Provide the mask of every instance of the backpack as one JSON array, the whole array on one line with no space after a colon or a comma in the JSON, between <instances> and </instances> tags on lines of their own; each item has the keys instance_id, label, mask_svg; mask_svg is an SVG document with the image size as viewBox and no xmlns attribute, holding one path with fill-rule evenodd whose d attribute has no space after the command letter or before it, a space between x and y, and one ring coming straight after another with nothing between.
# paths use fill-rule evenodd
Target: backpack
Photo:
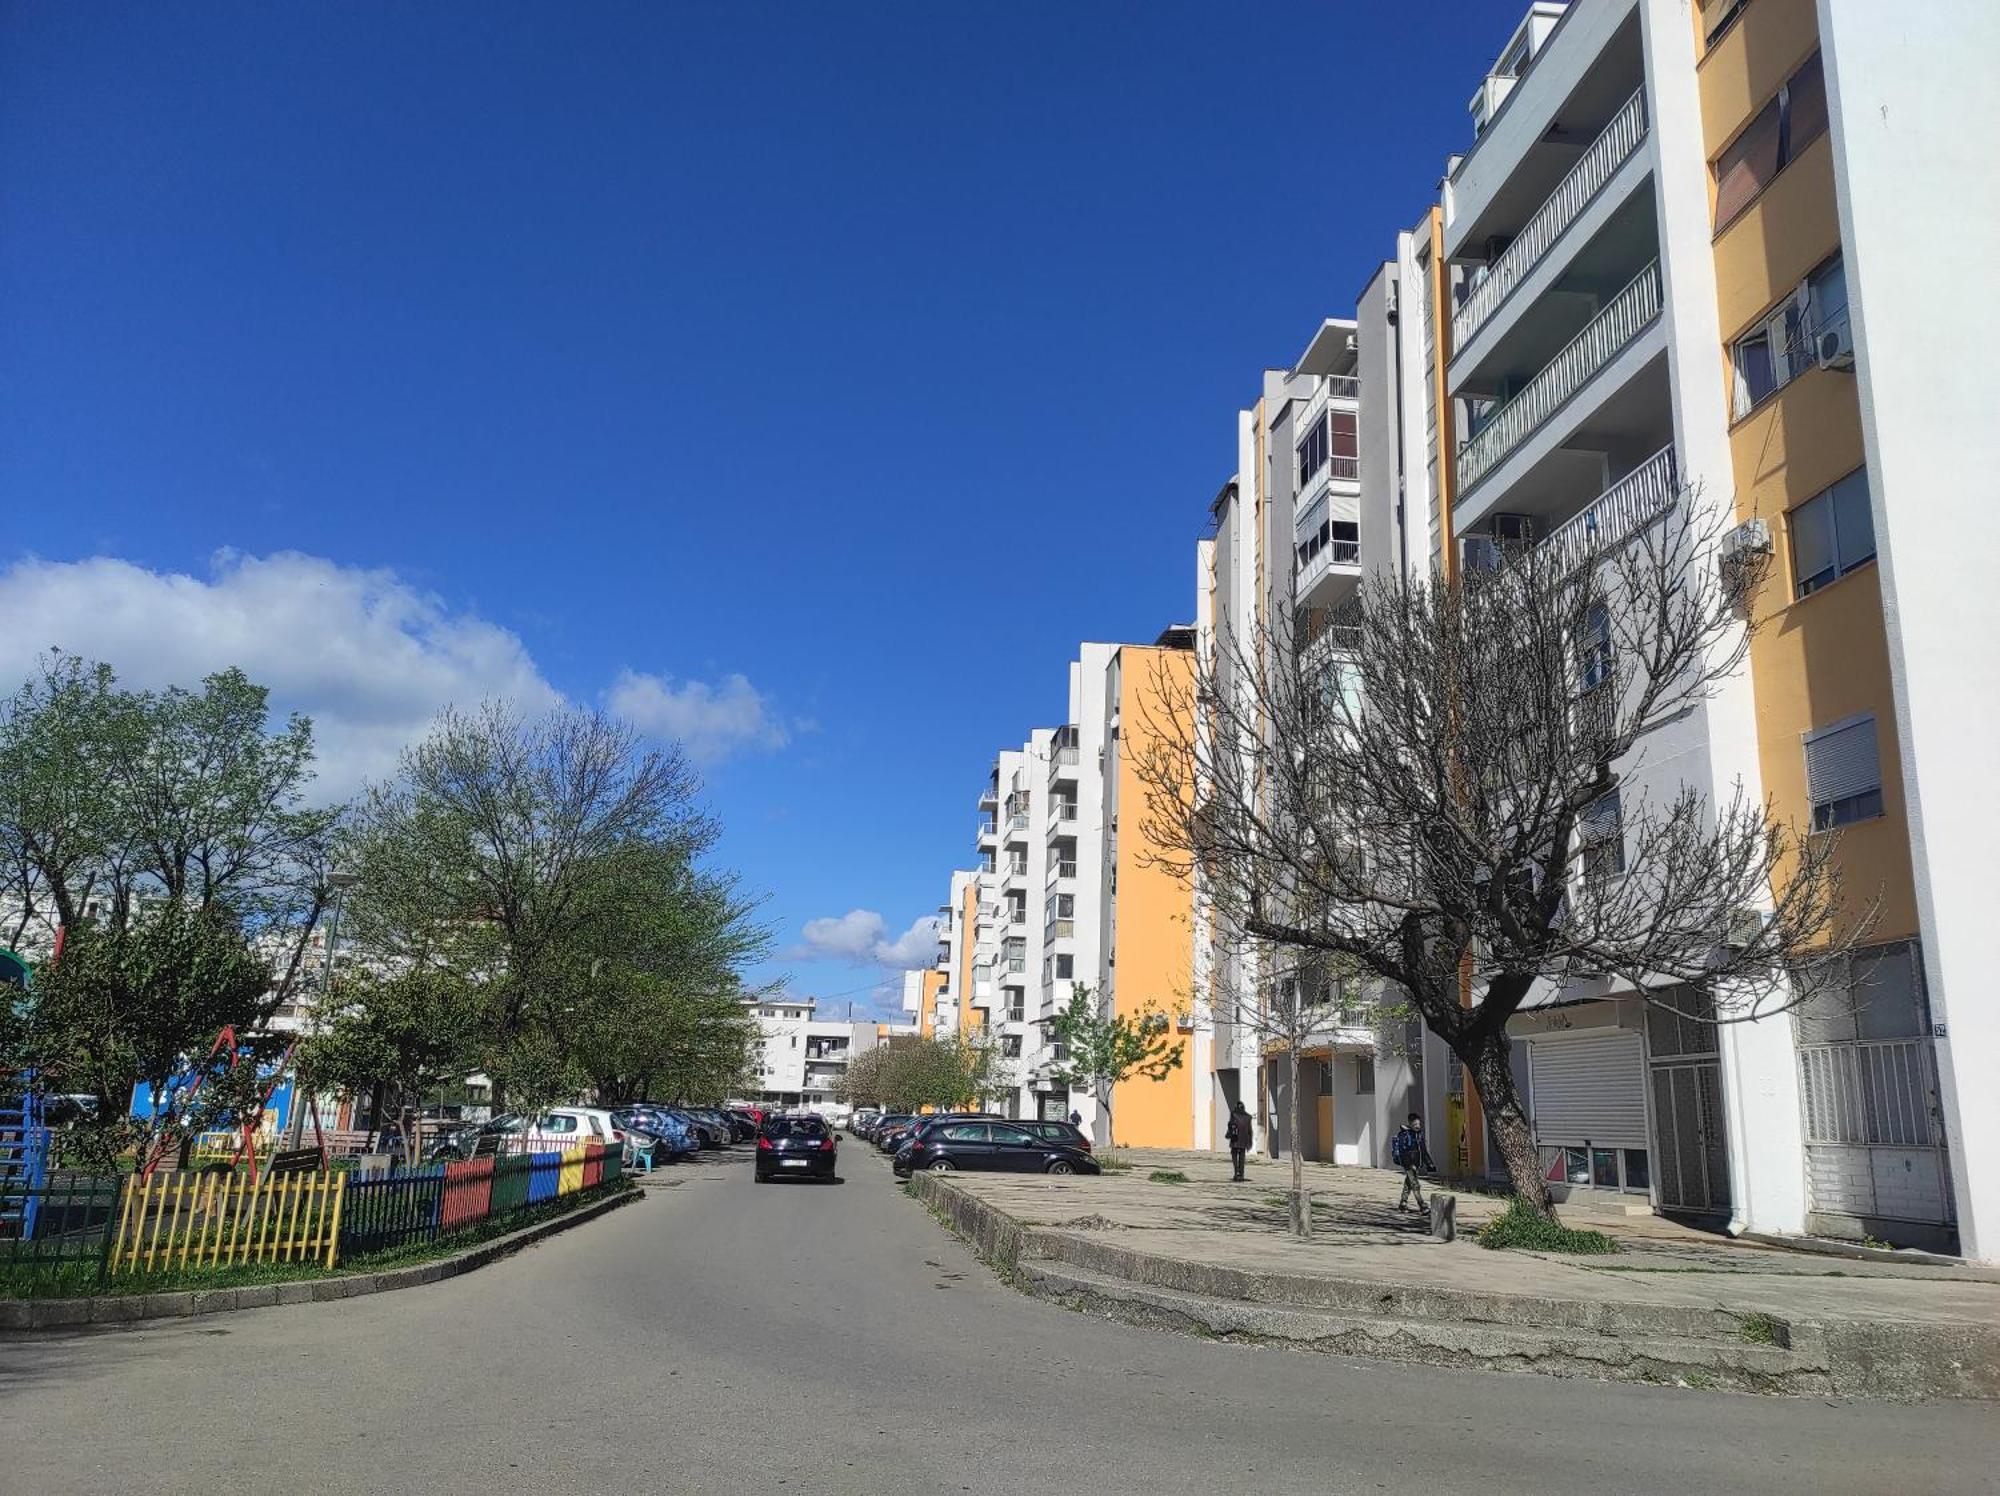
<instances>
[{"instance_id":1,"label":"backpack","mask_svg":"<svg viewBox=\"0 0 2000 1496\"><path fill-rule=\"evenodd\" d=\"M1416 1151L1415 1140L1406 1127L1397 1133L1392 1142L1392 1162L1399 1167L1407 1167L1414 1158Z\"/></svg>"}]
</instances>

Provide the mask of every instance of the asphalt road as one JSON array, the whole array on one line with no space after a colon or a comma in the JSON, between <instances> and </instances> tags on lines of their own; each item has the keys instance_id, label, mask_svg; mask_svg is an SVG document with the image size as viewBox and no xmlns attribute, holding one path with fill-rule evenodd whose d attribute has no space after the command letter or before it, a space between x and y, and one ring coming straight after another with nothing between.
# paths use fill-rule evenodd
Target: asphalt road
<instances>
[{"instance_id":1,"label":"asphalt road","mask_svg":"<svg viewBox=\"0 0 2000 1496\"><path fill-rule=\"evenodd\" d=\"M1894 1406L1777 1399L1405 1367L1195 1340L1093 1319L1030 1300L1005 1287L895 1187L884 1164L847 1141L843 1184L752 1183L745 1151L675 1167L673 1186L483 1271L433 1286L344 1302L0 1341L0 1493L233 1492L1064 1492L1482 1492L1928 1492L1992 1490L2000 1463L2000 1420L1989 1405Z\"/></svg>"}]
</instances>

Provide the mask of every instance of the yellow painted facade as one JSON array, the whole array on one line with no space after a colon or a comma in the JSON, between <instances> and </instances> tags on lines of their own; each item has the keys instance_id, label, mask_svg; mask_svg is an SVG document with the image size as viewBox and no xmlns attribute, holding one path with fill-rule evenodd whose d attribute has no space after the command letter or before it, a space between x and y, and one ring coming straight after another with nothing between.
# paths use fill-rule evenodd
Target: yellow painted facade
<instances>
[{"instance_id":1,"label":"yellow painted facade","mask_svg":"<svg viewBox=\"0 0 2000 1496\"><path fill-rule=\"evenodd\" d=\"M925 1037L934 1036L936 1029L937 998L944 985L945 972L933 965L922 970L920 974L918 1032Z\"/></svg>"},{"instance_id":2,"label":"yellow painted facade","mask_svg":"<svg viewBox=\"0 0 2000 1496\"><path fill-rule=\"evenodd\" d=\"M1135 1016L1151 1006L1173 1013L1186 1010L1192 989L1193 922L1190 885L1157 862L1160 848L1146 836L1148 791L1138 767L1159 744L1159 721L1168 704L1191 700L1195 659L1192 650L1127 645L1120 649L1117 851L1114 1008L1120 1015ZM1194 1144L1194 1112L1198 1089L1206 1080L1194 1074L1192 1040L1182 1033L1182 1064L1159 1082L1133 1077L1114 1087L1111 1118L1119 1145L1191 1149Z\"/></svg>"},{"instance_id":3,"label":"yellow painted facade","mask_svg":"<svg viewBox=\"0 0 2000 1496\"><path fill-rule=\"evenodd\" d=\"M1792 379L1733 424L1730 437L1736 519L1762 518L1773 535L1773 557L1752 592L1750 661L1764 790L1779 818L1802 830L1811 823L1803 740L1810 731L1861 713L1874 714L1882 779L1883 815L1842 828L1837 856L1851 915L1879 900L1871 941L1914 936L1917 920L1878 574L1872 564L1799 598L1789 531L1789 511L1864 464L1857 382L1853 373L1812 368ZM1772 178L1758 197L1714 237L1719 318L1725 338L1733 338L1767 315L1841 246L1829 131ZM1698 82L1706 145L1711 159L1736 136L1819 45L1814 0L1757 0L1702 58Z\"/></svg>"},{"instance_id":4,"label":"yellow painted facade","mask_svg":"<svg viewBox=\"0 0 2000 1496\"><path fill-rule=\"evenodd\" d=\"M961 1030L968 1031L985 1026L986 1011L972 1007L972 974L979 892L976 880L967 880L961 902L959 927L961 934L958 942L956 986Z\"/></svg>"}]
</instances>

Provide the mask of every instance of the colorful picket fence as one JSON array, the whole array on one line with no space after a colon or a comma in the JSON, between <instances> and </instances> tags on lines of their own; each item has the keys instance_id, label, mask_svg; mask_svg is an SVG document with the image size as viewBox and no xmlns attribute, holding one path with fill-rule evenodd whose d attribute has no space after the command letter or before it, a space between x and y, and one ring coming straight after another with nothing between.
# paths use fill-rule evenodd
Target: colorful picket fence
<instances>
[{"instance_id":1,"label":"colorful picket fence","mask_svg":"<svg viewBox=\"0 0 2000 1496\"><path fill-rule=\"evenodd\" d=\"M435 1240L438 1236L618 1178L622 1169L622 1150L599 1144L580 1144L567 1149L448 1163L378 1175L356 1175L350 1185L338 1251L344 1256Z\"/></svg>"},{"instance_id":2,"label":"colorful picket fence","mask_svg":"<svg viewBox=\"0 0 2000 1496\"><path fill-rule=\"evenodd\" d=\"M256 1182L233 1172L159 1172L126 1182L106 1262L111 1272L176 1270L271 1262L320 1262L329 1269L335 1264L347 1184L345 1173L268 1174Z\"/></svg>"}]
</instances>

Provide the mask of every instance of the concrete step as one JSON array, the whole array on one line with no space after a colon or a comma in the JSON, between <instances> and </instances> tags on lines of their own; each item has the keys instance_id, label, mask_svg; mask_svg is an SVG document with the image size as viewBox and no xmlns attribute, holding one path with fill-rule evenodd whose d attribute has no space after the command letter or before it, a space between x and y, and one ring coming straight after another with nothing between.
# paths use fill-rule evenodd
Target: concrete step
<instances>
[{"instance_id":1,"label":"concrete step","mask_svg":"<svg viewBox=\"0 0 2000 1496\"><path fill-rule=\"evenodd\" d=\"M1422 1283L1401 1284L1317 1274L1257 1271L1163 1256L1127 1248L1110 1239L1073 1232L1032 1231L1023 1243L1022 1258L1039 1258L1149 1286L1209 1297L1402 1320L1577 1331L1623 1337L1642 1335L1743 1344L1745 1315L1721 1307L1647 1304L1467 1290ZM1781 1346L1804 1350L1815 1329L1771 1317L1760 1328Z\"/></svg>"},{"instance_id":2,"label":"concrete step","mask_svg":"<svg viewBox=\"0 0 2000 1496\"><path fill-rule=\"evenodd\" d=\"M1062 1262L1023 1258L1015 1266L1016 1281L1027 1293L1071 1308L1137 1324L1234 1341L1283 1345L1298 1349L1434 1365L1798 1395L1825 1393L1834 1387L1823 1348L1807 1350L1736 1340L1651 1333L1630 1336L1581 1328L1465 1322L1382 1313L1338 1312L1315 1306L1224 1299L1146 1284Z\"/></svg>"}]
</instances>

